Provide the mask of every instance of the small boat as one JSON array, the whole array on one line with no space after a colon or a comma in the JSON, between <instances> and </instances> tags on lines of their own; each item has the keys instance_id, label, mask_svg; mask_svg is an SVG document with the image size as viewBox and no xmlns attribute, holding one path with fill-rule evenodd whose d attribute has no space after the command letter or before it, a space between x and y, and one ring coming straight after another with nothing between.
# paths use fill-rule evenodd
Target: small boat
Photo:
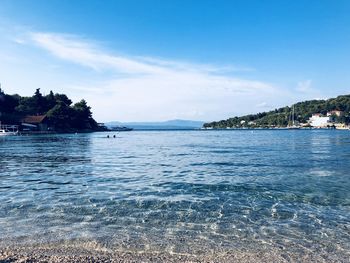
<instances>
[{"instance_id":1,"label":"small boat","mask_svg":"<svg viewBox=\"0 0 350 263\"><path fill-rule=\"evenodd\" d=\"M11 131L3 129L1 129L0 132L0 136L13 136L18 135L18 131Z\"/></svg>"},{"instance_id":2,"label":"small boat","mask_svg":"<svg viewBox=\"0 0 350 263\"><path fill-rule=\"evenodd\" d=\"M0 136L11 136L18 135L18 130L19 132L18 125L2 125L0 121Z\"/></svg>"},{"instance_id":3,"label":"small boat","mask_svg":"<svg viewBox=\"0 0 350 263\"><path fill-rule=\"evenodd\" d=\"M295 122L295 109L293 104L293 106L291 116L292 125L288 125L287 128L287 129L294 130L300 129L300 126L296 125Z\"/></svg>"},{"instance_id":4,"label":"small boat","mask_svg":"<svg viewBox=\"0 0 350 263\"><path fill-rule=\"evenodd\" d=\"M110 130L113 131L131 131L134 129L132 128L120 126L114 126L116 127L111 127Z\"/></svg>"}]
</instances>

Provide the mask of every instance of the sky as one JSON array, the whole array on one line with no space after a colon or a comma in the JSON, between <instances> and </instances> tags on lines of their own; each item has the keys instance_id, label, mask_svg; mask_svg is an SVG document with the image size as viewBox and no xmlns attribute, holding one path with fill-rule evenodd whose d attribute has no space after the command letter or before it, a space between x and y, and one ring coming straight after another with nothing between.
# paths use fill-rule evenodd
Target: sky
<instances>
[{"instance_id":1,"label":"sky","mask_svg":"<svg viewBox=\"0 0 350 263\"><path fill-rule=\"evenodd\" d=\"M84 98L92 108L94 118L99 122L116 121L161 121L173 119L183 119L209 121L265 111L311 99L323 99L350 93L350 0L215 0L131 0L125 1L73 0L0 0L0 82L5 93L31 96L38 87L44 95L52 91L66 94L76 102Z\"/></svg>"}]
</instances>

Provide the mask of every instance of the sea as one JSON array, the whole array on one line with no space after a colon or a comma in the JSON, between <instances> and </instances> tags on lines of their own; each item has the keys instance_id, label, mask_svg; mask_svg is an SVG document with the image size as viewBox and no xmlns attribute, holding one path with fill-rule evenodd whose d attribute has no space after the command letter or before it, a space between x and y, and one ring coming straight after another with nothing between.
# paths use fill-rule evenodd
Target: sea
<instances>
[{"instance_id":1,"label":"sea","mask_svg":"<svg viewBox=\"0 0 350 263\"><path fill-rule=\"evenodd\" d=\"M220 253L224 251L240 251L269 250L289 254L317 254L330 261L348 262L350 255L350 131L328 130L195 130L191 131L144 131L24 136L4 136L0 138L0 246L57 243L93 244L101 248L118 251L151 252L164 251L173 254L199 255Z\"/></svg>"}]
</instances>

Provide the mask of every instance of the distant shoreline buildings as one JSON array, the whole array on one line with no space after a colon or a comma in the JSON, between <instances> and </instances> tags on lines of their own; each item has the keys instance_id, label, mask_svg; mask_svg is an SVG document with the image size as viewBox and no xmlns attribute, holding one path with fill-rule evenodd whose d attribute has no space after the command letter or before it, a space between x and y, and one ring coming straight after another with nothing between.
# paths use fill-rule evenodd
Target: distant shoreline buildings
<instances>
[{"instance_id":1,"label":"distant shoreline buildings","mask_svg":"<svg viewBox=\"0 0 350 263\"><path fill-rule=\"evenodd\" d=\"M342 123L337 122L337 117L341 117L344 116L344 112L339 110L335 110L327 112L326 116L322 115L321 113L317 113L313 114L312 115L309 120L308 123L301 123L300 125L304 127L309 125L310 126L314 128L328 128L332 127L337 128L348 128L350 127Z\"/></svg>"},{"instance_id":2,"label":"distant shoreline buildings","mask_svg":"<svg viewBox=\"0 0 350 263\"><path fill-rule=\"evenodd\" d=\"M291 106L286 106L266 112L259 112L259 113L233 117L225 120L215 121L203 124L203 129L259 129L263 128L274 129L296 129L300 128L315 129L350 129L350 95L343 95L326 100L314 100L299 102Z\"/></svg>"}]
</instances>

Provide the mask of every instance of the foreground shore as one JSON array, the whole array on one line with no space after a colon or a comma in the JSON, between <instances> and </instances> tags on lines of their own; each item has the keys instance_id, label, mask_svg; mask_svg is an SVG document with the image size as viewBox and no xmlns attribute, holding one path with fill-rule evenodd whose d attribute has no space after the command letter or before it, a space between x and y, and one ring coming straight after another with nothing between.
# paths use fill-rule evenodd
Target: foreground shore
<instances>
[{"instance_id":1,"label":"foreground shore","mask_svg":"<svg viewBox=\"0 0 350 263\"><path fill-rule=\"evenodd\" d=\"M58 245L45 245L47 246L4 247L0 248L0 263L19 262L52 262L56 263L75 262L245 262L273 262L277 263L282 262L349 262L350 258L337 258L337 255L308 253L292 254L287 251L272 250L266 251L223 251L215 253L201 255L177 254L162 252L113 251L99 248L91 248L70 246Z\"/></svg>"}]
</instances>

